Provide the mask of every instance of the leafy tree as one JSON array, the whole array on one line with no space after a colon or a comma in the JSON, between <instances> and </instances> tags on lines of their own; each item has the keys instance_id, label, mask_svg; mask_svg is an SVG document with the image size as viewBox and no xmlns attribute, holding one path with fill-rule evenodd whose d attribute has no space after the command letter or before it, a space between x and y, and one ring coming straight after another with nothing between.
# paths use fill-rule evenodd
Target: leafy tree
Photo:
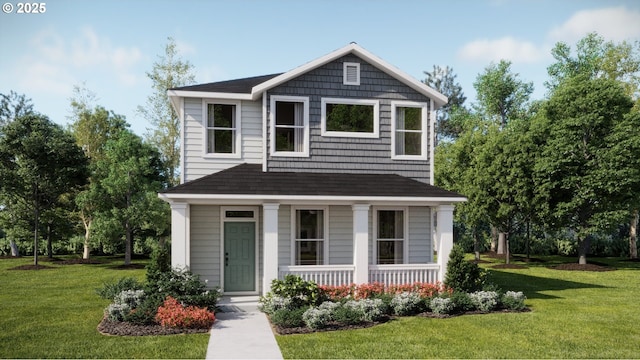
<instances>
[{"instance_id":1,"label":"leafy tree","mask_svg":"<svg viewBox=\"0 0 640 360\"><path fill-rule=\"evenodd\" d=\"M157 198L157 193L163 186L162 165L159 154L151 145L144 143L142 139L128 130L122 130L117 137L107 140L104 151L104 156L96 162L96 171L95 175L98 180L94 194L98 194L104 201L98 205L98 225L95 230L105 238L125 239L125 265L129 265L131 261L134 237L149 231L154 235L159 235L167 230L168 214L167 204Z\"/></svg>"},{"instance_id":2,"label":"leafy tree","mask_svg":"<svg viewBox=\"0 0 640 360\"><path fill-rule=\"evenodd\" d=\"M637 135L632 131L639 126L638 117L630 114L633 103L618 81L602 78L594 78L582 73L563 81L554 91L544 109L543 116L537 117L537 126L547 139L535 167L539 190L545 199L547 217L555 226L568 226L575 235L578 246L580 264L585 264L590 242L590 236L600 230L606 230L619 223L628 213L628 196L631 191L630 186L638 186L638 178L629 179L626 169L638 166L639 153L632 153L630 157L625 157L623 149L611 145L618 143L637 144Z\"/></svg>"},{"instance_id":3,"label":"leafy tree","mask_svg":"<svg viewBox=\"0 0 640 360\"><path fill-rule=\"evenodd\" d=\"M432 72L423 72L426 76L424 83L448 97L448 103L443 106L438 113L436 120L437 124L436 132L438 141L444 138L450 138L454 139L458 137L462 130L462 124L456 122L457 117L451 117L450 114L453 108L463 108L466 100L461 86L456 80L457 76L448 65L444 69L434 64Z\"/></svg>"},{"instance_id":4,"label":"leafy tree","mask_svg":"<svg viewBox=\"0 0 640 360\"><path fill-rule=\"evenodd\" d=\"M17 118L4 128L4 136L0 138L0 176L3 180L0 184L0 193L10 213L14 206L19 209L28 209L33 216L34 258L34 264L38 266L38 250L40 219L41 215L59 205L61 196L71 190L84 184L87 178L87 160L82 151L75 143L73 137L59 126L54 124L45 116L38 114L32 113Z\"/></svg>"},{"instance_id":5,"label":"leafy tree","mask_svg":"<svg viewBox=\"0 0 640 360\"><path fill-rule=\"evenodd\" d=\"M147 99L145 106L138 106L138 113L149 121L153 126L147 135L148 141L159 149L165 168L164 172L171 186L177 185L179 181L180 145L180 124L178 116L173 109L167 96L167 89L193 84L195 80L192 64L181 60L178 55L177 47L173 38L169 37L165 49L164 56L159 56L159 60L153 64L152 72L147 72L147 76L152 82L153 93Z\"/></svg>"},{"instance_id":6,"label":"leafy tree","mask_svg":"<svg viewBox=\"0 0 640 360\"><path fill-rule=\"evenodd\" d=\"M17 118L33 113L33 105L30 98L28 100L24 94L21 95L11 90L9 94L0 94L0 134L2 134L1 129L3 126Z\"/></svg>"}]
</instances>

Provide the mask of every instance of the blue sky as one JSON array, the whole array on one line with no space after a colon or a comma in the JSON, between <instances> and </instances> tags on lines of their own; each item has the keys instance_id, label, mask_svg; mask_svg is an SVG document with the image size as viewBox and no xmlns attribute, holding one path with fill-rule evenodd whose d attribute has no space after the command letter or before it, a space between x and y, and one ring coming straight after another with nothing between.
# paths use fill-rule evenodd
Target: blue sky
<instances>
[{"instance_id":1,"label":"blue sky","mask_svg":"<svg viewBox=\"0 0 640 360\"><path fill-rule=\"evenodd\" d=\"M542 98L545 92L546 68L552 61L550 50L556 42L563 41L572 45L590 31L597 31L608 40L640 41L640 1L634 0L489 0L477 1L341 0L333 1L252 0L220 1L188 0L106 0L90 1L68 0L45 0L46 12L42 14L16 14L16 0L2 0L15 6L11 13L0 13L0 94L15 90L32 99L35 109L61 124L68 122L70 96L74 85L83 85L97 94L98 104L125 116L136 133L144 134L149 124L135 113L136 106L144 104L151 91L151 84L145 74L161 54L169 36L176 39L182 58L194 64L197 83L204 83L287 71L324 55L353 41L419 80L436 64L453 68L470 103L475 101L474 79L487 65L502 58L513 61L512 69L524 80L534 82L536 98Z\"/></svg>"}]
</instances>

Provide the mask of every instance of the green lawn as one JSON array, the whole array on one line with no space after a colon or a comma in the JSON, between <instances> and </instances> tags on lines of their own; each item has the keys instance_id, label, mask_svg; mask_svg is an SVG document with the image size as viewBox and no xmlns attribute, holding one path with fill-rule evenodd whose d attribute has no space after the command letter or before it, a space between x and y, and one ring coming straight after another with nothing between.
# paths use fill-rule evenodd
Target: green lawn
<instances>
[{"instance_id":1,"label":"green lawn","mask_svg":"<svg viewBox=\"0 0 640 360\"><path fill-rule=\"evenodd\" d=\"M41 258L41 264L53 267L52 269L28 270L8 270L14 267L33 263L31 258L0 259L0 358L204 358L209 338L209 334L133 337L103 336L96 329L103 315L103 310L110 302L95 295L95 289L101 287L104 282L127 276L133 276L143 280L145 275L145 269L118 269L123 262L123 258L98 258L105 264L56 265Z\"/></svg>"},{"instance_id":2,"label":"green lawn","mask_svg":"<svg viewBox=\"0 0 640 360\"><path fill-rule=\"evenodd\" d=\"M547 268L549 263L533 265L526 269L510 270L492 270L492 281L505 290L517 290L525 292L531 312L472 315L442 319L413 317L396 320L367 329L299 335L276 336L285 358L639 358L640 350L640 264L612 259L596 259L614 266L619 270L606 272L561 271ZM551 262L574 260L552 257Z\"/></svg>"}]
</instances>

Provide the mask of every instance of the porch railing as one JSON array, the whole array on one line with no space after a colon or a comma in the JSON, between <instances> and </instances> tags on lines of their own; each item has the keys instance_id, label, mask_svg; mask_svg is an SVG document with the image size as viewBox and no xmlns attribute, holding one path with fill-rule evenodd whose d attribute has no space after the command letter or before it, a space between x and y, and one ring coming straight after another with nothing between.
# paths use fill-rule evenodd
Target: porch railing
<instances>
[{"instance_id":1,"label":"porch railing","mask_svg":"<svg viewBox=\"0 0 640 360\"><path fill-rule=\"evenodd\" d=\"M427 283L434 283L438 282L438 276L440 268L438 264L432 263L434 264L409 264L387 265L369 265L369 282L372 283L377 282L385 285L410 284L418 282Z\"/></svg>"},{"instance_id":2,"label":"porch railing","mask_svg":"<svg viewBox=\"0 0 640 360\"><path fill-rule=\"evenodd\" d=\"M279 266L279 278L282 279L289 274L297 275L307 281L313 281L319 285L330 285L334 286L345 285L353 283L353 275L355 267L352 265L320 265L316 266Z\"/></svg>"},{"instance_id":3,"label":"porch railing","mask_svg":"<svg viewBox=\"0 0 640 360\"><path fill-rule=\"evenodd\" d=\"M410 284L418 282L429 283L437 283L440 269L438 264L432 263L427 264L410 264L388 265L369 265L369 283L377 282L386 285ZM335 286L352 284L354 281L354 274L355 266L351 265L320 265L316 266L279 266L279 278L282 279L289 274L297 275L308 281L313 281L320 285L330 285Z\"/></svg>"}]
</instances>

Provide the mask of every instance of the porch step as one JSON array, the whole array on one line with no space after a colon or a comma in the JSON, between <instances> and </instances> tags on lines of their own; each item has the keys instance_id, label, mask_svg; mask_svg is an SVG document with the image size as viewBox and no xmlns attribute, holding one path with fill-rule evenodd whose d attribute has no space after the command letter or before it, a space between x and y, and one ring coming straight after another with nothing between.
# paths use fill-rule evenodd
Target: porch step
<instances>
[{"instance_id":1,"label":"porch step","mask_svg":"<svg viewBox=\"0 0 640 360\"><path fill-rule=\"evenodd\" d=\"M225 313L244 312L246 313L259 312L258 307L259 296L224 296L219 300L217 305L220 311Z\"/></svg>"}]
</instances>

